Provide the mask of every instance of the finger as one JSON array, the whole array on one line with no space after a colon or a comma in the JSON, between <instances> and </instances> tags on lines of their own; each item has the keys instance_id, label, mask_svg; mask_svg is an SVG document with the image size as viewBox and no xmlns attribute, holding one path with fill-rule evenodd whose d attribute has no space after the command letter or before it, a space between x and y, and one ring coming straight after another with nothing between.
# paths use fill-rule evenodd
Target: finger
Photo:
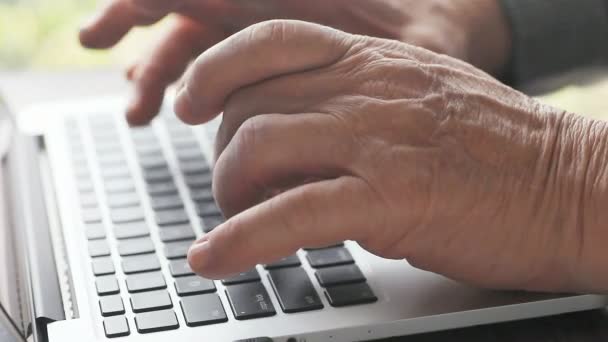
<instances>
[{"instance_id":1,"label":"finger","mask_svg":"<svg viewBox=\"0 0 608 342\"><path fill-rule=\"evenodd\" d=\"M184 87L179 91L175 104L175 111L183 121L193 124L202 123L211 119L221 111L228 96L237 89L257 82L282 75L331 65L344 56L350 45L345 42L353 36L330 28L314 24L295 21L276 20L254 25L238 33L203 53L195 62L188 73Z\"/></svg>"},{"instance_id":2,"label":"finger","mask_svg":"<svg viewBox=\"0 0 608 342\"><path fill-rule=\"evenodd\" d=\"M135 88L134 95L127 110L127 118L130 124L135 125L147 124L158 112L161 106L166 88L172 83L179 79L193 58L209 46L213 45L222 39L222 34L209 27L204 27L189 19L182 17L173 25L166 35L161 38L153 52L142 62L130 72L130 78L133 82Z\"/></svg>"},{"instance_id":3,"label":"finger","mask_svg":"<svg viewBox=\"0 0 608 342\"><path fill-rule=\"evenodd\" d=\"M343 133L335 118L321 114L298 114L294 115L266 114L248 119L239 129L215 165L214 185L215 197L223 212L228 218L260 202L272 191L294 184L299 184L311 178L320 179L332 178L350 173L346 170L352 157L352 145Z\"/></svg>"},{"instance_id":4,"label":"finger","mask_svg":"<svg viewBox=\"0 0 608 342\"><path fill-rule=\"evenodd\" d=\"M114 45L128 33L134 26L141 25L149 25L158 21L169 13L170 8L160 11L151 11L139 6L135 5L129 0L113 0L97 15L86 25L80 30L79 37L81 44L86 47L101 49L110 47Z\"/></svg>"},{"instance_id":5,"label":"finger","mask_svg":"<svg viewBox=\"0 0 608 342\"><path fill-rule=\"evenodd\" d=\"M249 269L257 264L269 263L294 253L298 248L326 246L345 240L364 240L373 224L372 219L375 215L370 205L371 193L365 181L352 177L343 177L304 185L280 194L230 219L193 245L188 254L188 260L193 270L203 276L217 279Z\"/></svg>"}]
</instances>

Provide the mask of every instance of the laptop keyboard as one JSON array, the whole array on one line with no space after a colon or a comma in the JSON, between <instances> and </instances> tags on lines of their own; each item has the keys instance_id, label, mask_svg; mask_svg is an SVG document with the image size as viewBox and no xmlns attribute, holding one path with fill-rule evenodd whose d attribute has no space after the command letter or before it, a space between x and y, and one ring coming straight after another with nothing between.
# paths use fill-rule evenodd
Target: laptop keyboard
<instances>
[{"instance_id":1,"label":"laptop keyboard","mask_svg":"<svg viewBox=\"0 0 608 342\"><path fill-rule=\"evenodd\" d=\"M81 123L73 119L67 123L67 133L78 194L84 239L86 240L105 333L108 338L130 335L133 330L143 334L180 328L178 314L189 327L223 323L229 320L226 310L230 310L235 320L246 320L272 316L280 309L284 314L324 309L324 303L312 282L319 282L329 305L336 307L370 303L377 299L344 243L319 249L307 249L299 255L295 254L219 281L205 279L194 274L186 260L188 250L196 237L211 231L225 220L215 203L212 193L212 173L192 129L173 118L162 117L162 126L124 129L113 116L95 116ZM185 204L189 202L200 222L192 222ZM315 270L315 276L311 278L302 266L305 262ZM91 136L93 144L90 154L85 148L87 134ZM178 172L186 188L182 190L175 181ZM169 145L160 140L161 129L168 137ZM134 148L135 160L131 160L127 148ZM261 277L268 277L271 288L266 288ZM281 308L274 307L271 295L275 297ZM226 303L217 293L224 290ZM140 172L143 182L136 182L135 178ZM96 189L96 176L102 186ZM131 144L125 143L124 139L131 139Z\"/></svg>"}]
</instances>

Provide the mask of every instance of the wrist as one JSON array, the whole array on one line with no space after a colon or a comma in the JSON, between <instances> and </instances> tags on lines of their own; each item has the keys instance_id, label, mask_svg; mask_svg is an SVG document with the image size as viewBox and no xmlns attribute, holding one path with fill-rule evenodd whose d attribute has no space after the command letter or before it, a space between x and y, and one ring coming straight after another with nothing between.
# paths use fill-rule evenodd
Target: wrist
<instances>
[{"instance_id":1,"label":"wrist","mask_svg":"<svg viewBox=\"0 0 608 342\"><path fill-rule=\"evenodd\" d=\"M467 4L467 9L462 11L462 21L467 27L467 61L481 69L495 76L500 76L505 73L510 59L511 51L511 33L508 21L500 5L499 0L468 0L462 2Z\"/></svg>"},{"instance_id":2,"label":"wrist","mask_svg":"<svg viewBox=\"0 0 608 342\"><path fill-rule=\"evenodd\" d=\"M550 197L558 204L555 210L555 223L563 235L562 249L568 253L560 254L568 259L562 263L566 268L569 289L576 292L599 293L608 292L608 224L608 124L602 121L593 120L572 114L564 114L561 119L552 152L550 172L555 175L546 177L552 184Z\"/></svg>"},{"instance_id":3,"label":"wrist","mask_svg":"<svg viewBox=\"0 0 608 342\"><path fill-rule=\"evenodd\" d=\"M580 192L573 194L573 199L576 203L578 215L578 231L580 238L578 266L582 275L579 286L589 292L602 293L608 292L608 231L608 124L603 121L589 119L571 115L569 126L572 133L565 133L572 139L571 144L579 145L579 156L572 159L573 168L578 168L576 178L580 185Z\"/></svg>"}]
</instances>

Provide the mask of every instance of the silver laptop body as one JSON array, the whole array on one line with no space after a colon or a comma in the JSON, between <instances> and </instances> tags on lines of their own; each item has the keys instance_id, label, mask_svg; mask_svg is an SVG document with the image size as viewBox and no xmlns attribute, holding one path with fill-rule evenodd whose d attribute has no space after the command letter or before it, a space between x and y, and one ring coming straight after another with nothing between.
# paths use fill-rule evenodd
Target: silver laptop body
<instances>
[{"instance_id":1,"label":"silver laptop body","mask_svg":"<svg viewBox=\"0 0 608 342\"><path fill-rule=\"evenodd\" d=\"M19 303L0 303L8 308L19 334L40 341L60 342L77 341L257 341L294 342L361 341L591 309L606 306L607 297L594 295L554 295L480 290L413 268L404 261L390 261L369 254L353 242L318 250L301 250L291 257L221 281L209 281L194 276L183 261L188 244L223 221L208 196L210 192L211 146L217 122L195 127L183 126L167 109L147 128L129 129L122 117L124 102L118 97L39 105L19 114L20 130L4 163L7 207L14 257L10 265L17 271L9 289L4 289L5 298L20 297Z\"/></svg>"}]
</instances>

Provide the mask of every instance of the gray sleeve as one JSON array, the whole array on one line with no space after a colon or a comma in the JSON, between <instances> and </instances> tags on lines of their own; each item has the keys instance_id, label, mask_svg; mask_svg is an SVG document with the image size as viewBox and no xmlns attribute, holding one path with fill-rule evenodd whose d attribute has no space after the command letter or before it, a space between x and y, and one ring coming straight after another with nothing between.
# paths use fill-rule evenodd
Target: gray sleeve
<instances>
[{"instance_id":1,"label":"gray sleeve","mask_svg":"<svg viewBox=\"0 0 608 342\"><path fill-rule=\"evenodd\" d=\"M506 16L511 25L512 39L512 53L509 66L505 76L507 82L517 85L584 66L608 62L608 0L500 0Z\"/></svg>"}]
</instances>

